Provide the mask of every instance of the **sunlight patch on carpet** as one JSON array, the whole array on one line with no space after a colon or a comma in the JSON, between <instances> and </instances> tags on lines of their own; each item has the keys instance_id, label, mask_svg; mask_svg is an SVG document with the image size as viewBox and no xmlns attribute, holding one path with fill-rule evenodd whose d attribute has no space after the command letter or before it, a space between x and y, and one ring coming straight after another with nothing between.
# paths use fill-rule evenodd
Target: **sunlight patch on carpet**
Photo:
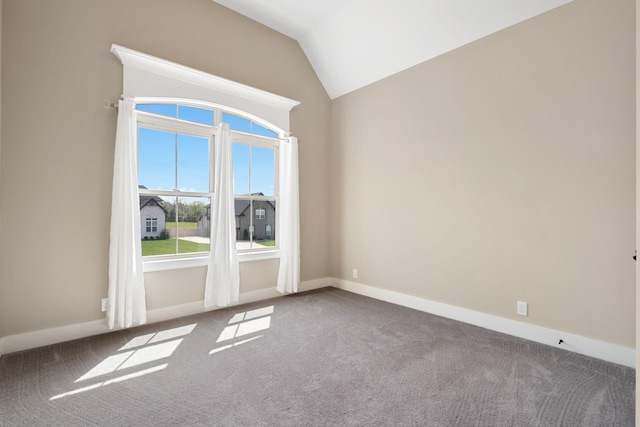
<instances>
[{"instance_id":1,"label":"sunlight patch on carpet","mask_svg":"<svg viewBox=\"0 0 640 427\"><path fill-rule=\"evenodd\" d=\"M241 345L258 339L264 336L265 335L260 335L255 337L254 337L232 344L227 345L217 348L214 349L209 352L209 356L210 355L235 347L236 347Z\"/></svg>"},{"instance_id":2,"label":"sunlight patch on carpet","mask_svg":"<svg viewBox=\"0 0 640 427\"><path fill-rule=\"evenodd\" d=\"M133 373L118 377L102 382L94 384L54 396L49 399L51 401L70 396L89 391L113 384L121 382L146 375L152 373L160 371L166 368L169 364L163 364L158 366L139 371Z\"/></svg>"},{"instance_id":3,"label":"sunlight patch on carpet","mask_svg":"<svg viewBox=\"0 0 640 427\"><path fill-rule=\"evenodd\" d=\"M216 342L218 343L265 330L269 329L271 326L271 315L274 311L274 307L271 306L261 308L234 314L230 321L228 326L221 332Z\"/></svg>"}]
</instances>

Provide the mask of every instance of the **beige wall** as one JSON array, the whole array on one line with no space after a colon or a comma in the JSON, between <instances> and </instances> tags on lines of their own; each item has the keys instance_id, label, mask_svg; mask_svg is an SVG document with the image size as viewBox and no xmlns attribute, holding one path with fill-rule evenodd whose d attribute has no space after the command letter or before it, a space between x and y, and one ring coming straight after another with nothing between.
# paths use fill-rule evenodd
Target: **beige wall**
<instances>
[{"instance_id":1,"label":"beige wall","mask_svg":"<svg viewBox=\"0 0 640 427\"><path fill-rule=\"evenodd\" d=\"M3 13L2 88L2 141L0 211L3 223L12 225L0 229L0 282L4 294L0 302L0 336L101 319L100 299L106 296L110 203L116 112L102 108L105 100L116 100L121 93L122 65L109 51L112 42L300 101L291 116L291 131L301 139L300 158L302 280L329 276L329 133L330 101L297 42L221 7L210 0L56 0L5 0ZM204 268L197 269L150 273L147 277L147 295L150 309L202 300L204 289ZM241 264L241 293L275 286L277 260Z\"/></svg>"},{"instance_id":2,"label":"beige wall","mask_svg":"<svg viewBox=\"0 0 640 427\"><path fill-rule=\"evenodd\" d=\"M572 3L332 101L332 182L332 276L635 348L634 210L635 184L635 13L633 0L576 0ZM529 318L516 317L516 300L529 302ZM359 279L351 279L352 268L359 269Z\"/></svg>"},{"instance_id":3,"label":"beige wall","mask_svg":"<svg viewBox=\"0 0 640 427\"><path fill-rule=\"evenodd\" d=\"M634 0L580 0L330 102L296 42L205 0L57 0L2 0L2 109L0 185L0 336L101 319L99 300L106 295L108 235L115 113L102 107L104 99L116 100L121 90L121 64L108 50L115 43L302 101L292 112L292 131L301 139L300 160L303 280L332 276L351 280L351 268L358 268L363 283L619 344L634 347L635 285L632 255L634 247L635 145ZM148 273L146 281L149 310L201 300L205 268ZM241 264L242 293L274 286L278 262L264 261ZM530 317L515 317L515 300L529 301Z\"/></svg>"}]
</instances>

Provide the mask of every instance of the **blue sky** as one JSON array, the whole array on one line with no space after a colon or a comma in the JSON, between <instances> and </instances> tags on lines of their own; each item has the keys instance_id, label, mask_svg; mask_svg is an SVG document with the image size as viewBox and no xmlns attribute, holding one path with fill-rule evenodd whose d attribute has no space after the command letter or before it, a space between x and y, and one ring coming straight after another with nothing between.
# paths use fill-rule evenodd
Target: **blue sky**
<instances>
[{"instance_id":1,"label":"blue sky","mask_svg":"<svg viewBox=\"0 0 640 427\"><path fill-rule=\"evenodd\" d=\"M150 189L165 190L179 189L185 191L209 192L209 152L208 139L200 137L140 127L138 134L138 171L139 183ZM274 195L275 159L275 149L269 148L233 143L234 190L236 194L262 193L269 196ZM201 108L159 104L155 105L139 105L138 109L172 117L177 117L205 124L213 124L213 115L212 111ZM224 113L223 121L229 124L232 129L275 137L275 133L244 118ZM251 166L251 177L249 172Z\"/></svg>"}]
</instances>

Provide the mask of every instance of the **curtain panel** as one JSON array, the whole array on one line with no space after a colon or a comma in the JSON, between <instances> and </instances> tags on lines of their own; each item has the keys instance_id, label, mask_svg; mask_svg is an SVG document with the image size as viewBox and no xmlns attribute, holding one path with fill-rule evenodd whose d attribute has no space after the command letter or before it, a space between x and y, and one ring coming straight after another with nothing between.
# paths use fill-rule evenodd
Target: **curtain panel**
<instances>
[{"instance_id":1,"label":"curtain panel","mask_svg":"<svg viewBox=\"0 0 640 427\"><path fill-rule=\"evenodd\" d=\"M211 223L210 237L211 245L206 278L204 304L205 308L222 307L238 302L240 277L238 256L236 249L235 214L231 131L228 124L222 123L215 142L214 196L211 205Z\"/></svg>"},{"instance_id":2,"label":"curtain panel","mask_svg":"<svg viewBox=\"0 0 640 427\"><path fill-rule=\"evenodd\" d=\"M109 260L109 281L108 292L107 321L109 329L130 327L134 325L146 323L146 307L140 236L140 211L137 178L137 159L136 136L135 104L130 98L119 101L115 149L111 217Z\"/></svg>"},{"instance_id":3,"label":"curtain panel","mask_svg":"<svg viewBox=\"0 0 640 427\"><path fill-rule=\"evenodd\" d=\"M281 156L281 162L280 189L281 193L280 202L280 241L280 264L277 282L277 290L281 293L297 293L300 280L300 234L299 211L299 187L298 164L298 145L297 138L291 136L288 141L281 142L280 152Z\"/></svg>"}]
</instances>

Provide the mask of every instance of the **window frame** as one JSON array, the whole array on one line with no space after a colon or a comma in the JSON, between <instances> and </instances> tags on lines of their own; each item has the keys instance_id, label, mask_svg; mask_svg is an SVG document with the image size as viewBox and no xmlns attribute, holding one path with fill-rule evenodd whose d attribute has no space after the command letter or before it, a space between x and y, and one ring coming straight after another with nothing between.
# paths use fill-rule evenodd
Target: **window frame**
<instances>
[{"instance_id":1,"label":"window frame","mask_svg":"<svg viewBox=\"0 0 640 427\"><path fill-rule=\"evenodd\" d=\"M173 190L169 191L149 189L138 189L138 195L184 197L208 197L212 202L214 197L215 155L215 145L223 113L228 113L245 118L259 125L275 132L279 136L273 137L248 133L231 129L232 144L237 143L253 146L274 149L274 196L234 195L234 199L240 198L251 199L251 208L253 208L253 200L265 200L274 201L277 207L280 194L279 184L280 166L280 144L288 134L274 125L248 113L239 111L235 109L211 103L189 100L179 100L171 98L145 98L135 100L136 104L175 104L183 106L211 109L214 114L213 126L174 117L166 116L141 110L135 110L136 134L136 155L138 141L137 137L139 127L209 138L210 185L208 193ZM195 252L191 253L143 256L143 268L145 272L158 271L182 268L189 268L207 265L210 252ZM280 252L277 237L275 247L243 249L237 251L239 261L243 262L279 258ZM278 224L278 212L276 208L274 223Z\"/></svg>"},{"instance_id":2,"label":"window frame","mask_svg":"<svg viewBox=\"0 0 640 427\"><path fill-rule=\"evenodd\" d=\"M142 189L138 188L138 195L155 196L161 197L163 196L179 198L180 197L188 197L209 198L211 201L213 197L213 168L215 164L215 152L214 148L215 140L218 131L216 127L199 123L135 109L136 133L136 153L138 156L138 140L139 130L141 127L160 131L199 137L208 139L209 143L209 192L196 192L182 191L178 189L168 190L148 189ZM209 254L205 252L195 252L193 253L178 253L148 256L142 256L143 264L148 261L159 261L186 258L196 255ZM174 102L153 102L156 104L178 104ZM136 102L136 104L146 104L146 102ZM176 250L178 245L176 236ZM182 106L186 103L178 103Z\"/></svg>"},{"instance_id":3,"label":"window frame","mask_svg":"<svg viewBox=\"0 0 640 427\"><path fill-rule=\"evenodd\" d=\"M279 215L277 206L279 205L280 165L280 142L282 138L277 138L269 137L257 134L250 134L246 132L232 130L232 144L243 144L252 147L258 147L272 149L274 150L274 195L262 195L251 194L251 188L249 188L250 194L234 194L234 199L248 200L250 203L250 225L251 229L250 236L251 248L247 250L239 251L238 254L254 253L275 251L279 251L279 246L277 237L274 247L258 248L253 246L255 232L254 225L254 201L273 201L275 204L275 224L278 224Z\"/></svg>"}]
</instances>

